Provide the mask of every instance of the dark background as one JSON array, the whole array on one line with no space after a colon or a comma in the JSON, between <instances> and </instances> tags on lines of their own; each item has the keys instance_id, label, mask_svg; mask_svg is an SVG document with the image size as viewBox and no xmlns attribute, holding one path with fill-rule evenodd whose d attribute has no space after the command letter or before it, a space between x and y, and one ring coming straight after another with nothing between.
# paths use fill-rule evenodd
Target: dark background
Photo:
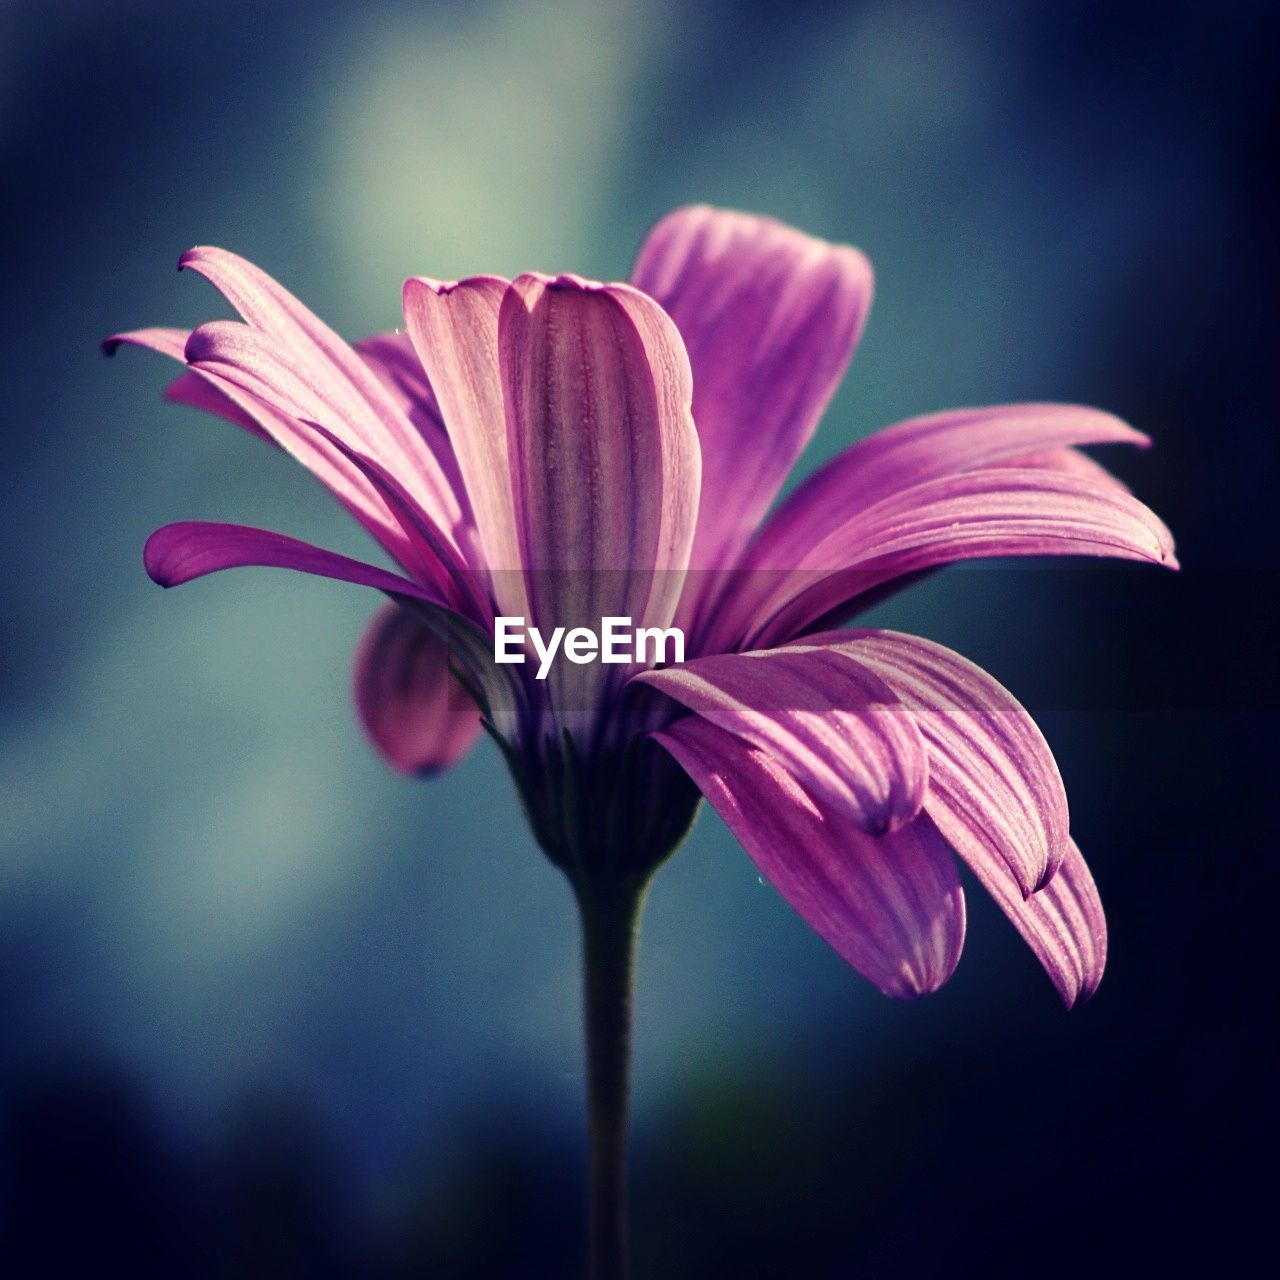
<instances>
[{"instance_id":1,"label":"dark background","mask_svg":"<svg viewBox=\"0 0 1280 1280\"><path fill-rule=\"evenodd\" d=\"M764 211L865 248L878 268L877 300L863 348L804 468L885 422L949 405L1052 398L1105 405L1156 437L1156 450L1112 461L1178 535L1182 575L1101 566L951 570L882 610L879 620L959 647L1028 702L1055 747L1111 921L1111 966L1095 1002L1069 1016L999 913L973 891L968 952L948 988L914 1007L887 1002L843 966L766 886L712 815L656 882L640 961L634 1219L642 1278L1239 1274L1271 1208L1275 898L1276 577L1278 108L1276 7L1265 4L632 3L280 4L0 2L0 635L0 1269L13 1276L571 1276L582 1208L576 945L568 892L534 848L492 747L431 784L393 778L366 750L348 710L348 657L372 602L354 589L255 571L161 594L140 571L144 536L171 518L238 518L361 554L360 535L308 479L233 430L158 400L171 369L137 352L105 364L95 345L110 330L222 315L220 299L172 266L190 243L216 242L258 261L350 337L395 325L402 277L540 268L621 277L646 226L673 204L698 199Z\"/></svg>"}]
</instances>

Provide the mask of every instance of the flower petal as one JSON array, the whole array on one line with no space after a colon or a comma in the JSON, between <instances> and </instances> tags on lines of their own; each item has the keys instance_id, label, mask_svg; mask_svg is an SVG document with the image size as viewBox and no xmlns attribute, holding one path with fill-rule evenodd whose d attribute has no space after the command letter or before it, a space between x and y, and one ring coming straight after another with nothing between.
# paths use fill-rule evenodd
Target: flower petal
<instances>
[{"instance_id":1,"label":"flower petal","mask_svg":"<svg viewBox=\"0 0 1280 1280\"><path fill-rule=\"evenodd\" d=\"M367 586L391 593L441 604L439 597L418 584L393 573L279 533L238 525L215 522L187 521L163 526L149 537L144 552L144 562L148 575L161 586L173 587L228 568L253 566L286 568Z\"/></svg>"},{"instance_id":2,"label":"flower petal","mask_svg":"<svg viewBox=\"0 0 1280 1280\"><path fill-rule=\"evenodd\" d=\"M1107 931L1105 916L1095 883L1074 840L1068 841L1065 859L1051 881L1025 901L1011 880L990 867L975 872L1035 953L1068 1008L1093 996L1106 969Z\"/></svg>"},{"instance_id":3,"label":"flower petal","mask_svg":"<svg viewBox=\"0 0 1280 1280\"><path fill-rule=\"evenodd\" d=\"M404 283L403 306L408 334L436 395L475 517L484 559L494 576L494 587L500 612L517 616L526 613L507 452L507 439L498 356L499 311L509 283L501 278L484 276L453 283L413 277Z\"/></svg>"},{"instance_id":4,"label":"flower petal","mask_svg":"<svg viewBox=\"0 0 1280 1280\"><path fill-rule=\"evenodd\" d=\"M675 211L656 225L642 247L633 274L634 284L662 304L683 335L694 374L693 412L704 458L703 502L692 559L694 569L727 568L755 529L814 430L853 353L872 299L872 270L864 255L849 247L830 244L768 218L698 206Z\"/></svg>"},{"instance_id":5,"label":"flower petal","mask_svg":"<svg viewBox=\"0 0 1280 1280\"><path fill-rule=\"evenodd\" d=\"M882 500L930 480L1007 463L1071 446L1122 442L1148 448L1150 439L1107 412L1075 405L1028 403L946 411L912 419L878 431L849 448L815 472L784 501L762 530L748 557L751 568L796 568L816 543Z\"/></svg>"},{"instance_id":6,"label":"flower petal","mask_svg":"<svg viewBox=\"0 0 1280 1280\"><path fill-rule=\"evenodd\" d=\"M227 378L290 415L322 422L398 475L417 503L451 537L463 520L460 504L431 450L379 378L349 345L267 274L238 256L212 247L196 247L183 255L178 266L195 270L213 283L242 315L248 329L264 342L240 346L231 339L224 321L194 330L187 344L187 359L193 366L208 362ZM261 352L263 346L275 356L274 365L292 374L282 401L271 378L263 376L270 367L260 359L244 369L239 357ZM204 331L214 328L217 341Z\"/></svg>"},{"instance_id":7,"label":"flower petal","mask_svg":"<svg viewBox=\"0 0 1280 1280\"><path fill-rule=\"evenodd\" d=\"M356 656L354 671L354 695L361 722L375 746L396 769L409 774L433 774L454 765L470 750L482 730L481 715L450 669L451 647L405 609L392 603L380 611L368 626Z\"/></svg>"},{"instance_id":8,"label":"flower petal","mask_svg":"<svg viewBox=\"0 0 1280 1280\"><path fill-rule=\"evenodd\" d=\"M1005 875L1025 898L1050 880L1067 854L1069 822L1066 793L1050 748L1029 714L996 680L972 663L939 644L912 636L882 630L849 630L807 638L796 646L806 653L811 645L830 645L850 655L879 675L914 718L928 751L929 790L923 806L955 850L984 881Z\"/></svg>"},{"instance_id":9,"label":"flower petal","mask_svg":"<svg viewBox=\"0 0 1280 1280\"><path fill-rule=\"evenodd\" d=\"M947 563L983 557L1051 555L1091 555L1137 560L1176 567L1172 536L1155 514L1117 486L1100 484L1092 477L1054 470L996 467L931 480L878 502L819 541L794 570L747 574L744 593L726 608L723 627L747 625L743 647L766 647L848 616L857 597L892 579Z\"/></svg>"},{"instance_id":10,"label":"flower petal","mask_svg":"<svg viewBox=\"0 0 1280 1280\"><path fill-rule=\"evenodd\" d=\"M690 371L680 336L655 302L625 285L601 285L570 277L524 276L507 291L500 313L500 354L514 510L532 622L539 625L598 628L604 616L630 617L636 625L667 627L679 601L696 518L700 474L698 444L690 412ZM593 717L604 685L618 682L627 668L597 664L575 667L562 662L554 665L548 685L562 727L586 728L584 717Z\"/></svg>"},{"instance_id":11,"label":"flower petal","mask_svg":"<svg viewBox=\"0 0 1280 1280\"><path fill-rule=\"evenodd\" d=\"M925 814L893 834L871 836L841 814L822 808L777 759L697 716L687 717L655 735L689 773L762 872L800 916L852 966L888 995L909 1000L934 991L952 974L963 944L965 922L964 901L953 856Z\"/></svg>"},{"instance_id":12,"label":"flower petal","mask_svg":"<svg viewBox=\"0 0 1280 1280\"><path fill-rule=\"evenodd\" d=\"M848 656L846 650L794 648L749 654L711 656L637 676L699 715L776 759L827 812L837 810L864 830L877 834L901 828L917 816L924 799L928 775L925 746L914 720L883 679Z\"/></svg>"}]
</instances>

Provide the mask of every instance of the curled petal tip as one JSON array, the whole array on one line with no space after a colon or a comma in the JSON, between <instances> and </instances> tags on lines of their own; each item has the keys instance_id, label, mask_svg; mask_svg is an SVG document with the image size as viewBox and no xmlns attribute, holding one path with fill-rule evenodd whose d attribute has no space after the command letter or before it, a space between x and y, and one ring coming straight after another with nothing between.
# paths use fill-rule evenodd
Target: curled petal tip
<instances>
[{"instance_id":1,"label":"curled petal tip","mask_svg":"<svg viewBox=\"0 0 1280 1280\"><path fill-rule=\"evenodd\" d=\"M114 356L122 344L122 340L119 336L113 335L101 341L100 346L101 353L106 357L110 358Z\"/></svg>"}]
</instances>

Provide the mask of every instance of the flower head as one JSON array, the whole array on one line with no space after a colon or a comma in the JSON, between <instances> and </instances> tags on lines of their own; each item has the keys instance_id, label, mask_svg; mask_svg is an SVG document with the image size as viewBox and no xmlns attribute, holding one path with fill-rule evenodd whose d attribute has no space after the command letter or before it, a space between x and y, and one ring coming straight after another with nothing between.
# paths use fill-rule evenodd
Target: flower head
<instances>
[{"instance_id":1,"label":"flower head","mask_svg":"<svg viewBox=\"0 0 1280 1280\"><path fill-rule=\"evenodd\" d=\"M610 875L645 878L678 841L704 794L782 895L847 961L888 994L913 998L938 988L955 968L966 921L956 858L967 864L1025 937L1068 1004L1093 992L1105 965L1106 927L1094 883L1069 832L1065 793L1048 745L1024 709L991 677L937 643L885 630L832 630L922 573L958 560L1005 555L1101 555L1175 565L1164 524L1077 446L1148 441L1112 415L1071 405L1024 404L936 413L882 430L835 457L768 514L852 356L871 302L872 269L858 250L828 244L769 219L695 206L668 215L645 241L630 284L600 284L573 275L406 282L403 331L349 346L271 278L230 252L197 247L180 261L218 287L243 319L113 336L185 363L168 397L212 411L292 454L332 491L399 567L393 572L271 532L223 524L181 523L159 529L146 544L146 570L165 587L238 565L275 565L374 587L391 600L373 619L356 659L357 708L373 742L397 769L426 774L457 762L485 726L503 748L542 846L579 886ZM646 627L681 627L690 659L681 665L556 663L542 682L531 666L494 663L495 618L518 615L550 631L625 616Z\"/></svg>"}]
</instances>

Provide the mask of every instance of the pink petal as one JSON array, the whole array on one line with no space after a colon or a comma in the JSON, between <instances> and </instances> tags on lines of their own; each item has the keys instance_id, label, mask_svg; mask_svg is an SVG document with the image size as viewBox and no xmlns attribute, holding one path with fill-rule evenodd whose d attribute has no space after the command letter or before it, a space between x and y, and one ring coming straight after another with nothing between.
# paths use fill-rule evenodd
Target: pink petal
<instances>
[{"instance_id":1,"label":"pink petal","mask_svg":"<svg viewBox=\"0 0 1280 1280\"><path fill-rule=\"evenodd\" d=\"M635 625L667 626L675 613L692 540L699 487L699 452L690 411L690 370L679 335L660 307L628 286L595 284L577 279L524 276L507 291L500 314L500 354L514 510L532 622L542 626L599 626L603 616L631 617ZM626 670L597 663L579 667L560 662L548 682L563 725L593 713L603 687Z\"/></svg>"},{"instance_id":2,"label":"pink petal","mask_svg":"<svg viewBox=\"0 0 1280 1280\"><path fill-rule=\"evenodd\" d=\"M475 518L484 560L491 570L500 613L526 615L518 537L516 531L498 353L499 312L509 282L495 277L477 277L454 284L413 277L404 284L403 305L408 333L438 400Z\"/></svg>"},{"instance_id":3,"label":"pink petal","mask_svg":"<svg viewBox=\"0 0 1280 1280\"><path fill-rule=\"evenodd\" d=\"M431 774L447 768L459 761L473 746L482 729L480 712L450 670L451 647L406 610L393 604L380 611L368 626L356 656L354 672L354 693L359 716L371 740L393 767L408 774Z\"/></svg>"},{"instance_id":4,"label":"pink petal","mask_svg":"<svg viewBox=\"0 0 1280 1280\"><path fill-rule=\"evenodd\" d=\"M634 283L664 306L683 335L694 374L693 410L704 459L704 498L692 559L695 570L729 566L755 529L814 430L853 353L872 299L872 269L863 255L850 247L829 244L770 219L698 206L675 211L657 224L642 247L633 274Z\"/></svg>"},{"instance_id":5,"label":"pink petal","mask_svg":"<svg viewBox=\"0 0 1280 1280\"><path fill-rule=\"evenodd\" d=\"M926 816L891 834L872 837L842 814L819 805L778 760L697 716L691 716L654 735L690 774L763 873L800 916L852 966L888 995L908 1000L935 991L952 974L963 945L965 922L964 902L953 857Z\"/></svg>"},{"instance_id":6,"label":"pink petal","mask_svg":"<svg viewBox=\"0 0 1280 1280\"><path fill-rule=\"evenodd\" d=\"M1107 947L1107 928L1102 906L1094 881L1076 843L1069 839L1065 859L1052 880L1025 901L1011 880L989 865L974 872L1003 909L1042 964L1068 1008L1094 995L1105 970Z\"/></svg>"},{"instance_id":7,"label":"pink petal","mask_svg":"<svg viewBox=\"0 0 1280 1280\"><path fill-rule=\"evenodd\" d=\"M839 811L865 830L878 834L901 828L915 818L924 799L928 773L924 743L912 717L883 679L846 655L847 650L794 648L753 654L711 656L637 676L707 720L769 755L804 787L825 812Z\"/></svg>"},{"instance_id":8,"label":"pink petal","mask_svg":"<svg viewBox=\"0 0 1280 1280\"><path fill-rule=\"evenodd\" d=\"M795 568L811 547L878 502L927 481L1022 460L1069 446L1120 442L1148 447L1149 439L1110 414L1076 405L1029 403L947 411L912 419L875 432L825 464L788 497L766 524L748 558L751 567Z\"/></svg>"},{"instance_id":9,"label":"pink petal","mask_svg":"<svg viewBox=\"0 0 1280 1280\"><path fill-rule=\"evenodd\" d=\"M247 326L231 326L219 321L193 331L187 346L187 362L198 366L206 364L232 382L292 416L319 421L398 475L417 503L450 537L462 522L461 507L436 458L383 383L354 350L273 279L244 259L217 248L199 247L184 253L178 266L197 271L211 281L243 316ZM277 388L272 371L284 369L291 375L285 388ZM237 342L229 330L235 327L259 340Z\"/></svg>"},{"instance_id":10,"label":"pink petal","mask_svg":"<svg viewBox=\"0 0 1280 1280\"><path fill-rule=\"evenodd\" d=\"M1092 478L1066 472L999 467L935 479L882 500L820 540L791 572L747 574L745 593L726 610L723 626L740 626L750 618L743 647L766 647L802 633L807 628L849 612L856 597L892 579L943 564L981 557L1087 555L1146 561L1176 567L1171 534L1155 514L1117 486L1099 484Z\"/></svg>"},{"instance_id":11,"label":"pink petal","mask_svg":"<svg viewBox=\"0 0 1280 1280\"><path fill-rule=\"evenodd\" d=\"M376 588L385 592L439 604L440 598L419 584L379 568L278 533L234 524L189 521L165 525L150 536L143 553L147 574L162 587L173 587L230 567L280 567Z\"/></svg>"},{"instance_id":12,"label":"pink petal","mask_svg":"<svg viewBox=\"0 0 1280 1280\"><path fill-rule=\"evenodd\" d=\"M1026 710L992 676L943 646L912 636L877 630L850 630L809 637L796 646L804 651L816 644L835 646L878 674L915 719L927 750L929 788L924 807L950 844L984 881L1002 877L1014 883L1024 898L1052 878L1067 854L1069 824L1066 792L1049 746Z\"/></svg>"}]
</instances>

